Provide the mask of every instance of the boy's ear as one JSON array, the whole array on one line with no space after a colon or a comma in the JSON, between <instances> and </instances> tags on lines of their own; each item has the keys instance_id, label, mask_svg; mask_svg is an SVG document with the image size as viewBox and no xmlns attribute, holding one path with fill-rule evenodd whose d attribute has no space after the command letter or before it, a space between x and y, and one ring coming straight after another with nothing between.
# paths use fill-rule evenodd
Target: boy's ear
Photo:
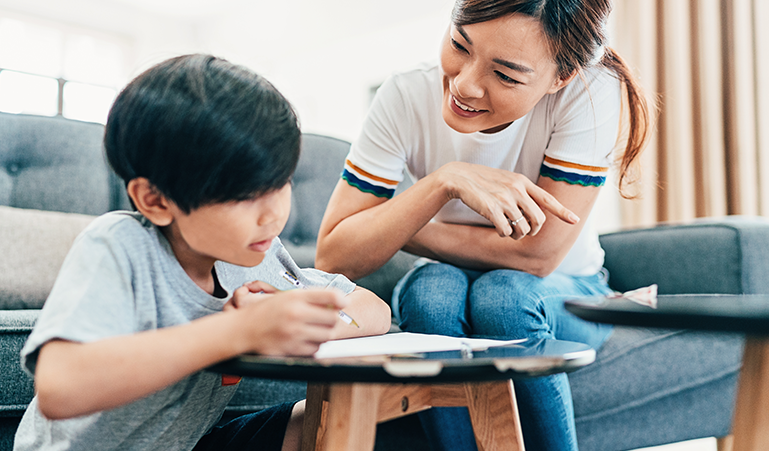
<instances>
[{"instance_id":1,"label":"boy's ear","mask_svg":"<svg viewBox=\"0 0 769 451\"><path fill-rule=\"evenodd\" d=\"M577 71L575 69L571 74L564 78L558 77L555 79L553 84L547 93L552 94L557 92L561 89L568 85L577 75Z\"/></svg>"},{"instance_id":2,"label":"boy's ear","mask_svg":"<svg viewBox=\"0 0 769 451\"><path fill-rule=\"evenodd\" d=\"M149 180L142 177L130 180L127 186L127 192L139 212L157 226L161 227L166 226L172 223L174 218L169 200L157 190L155 186L151 184Z\"/></svg>"}]
</instances>

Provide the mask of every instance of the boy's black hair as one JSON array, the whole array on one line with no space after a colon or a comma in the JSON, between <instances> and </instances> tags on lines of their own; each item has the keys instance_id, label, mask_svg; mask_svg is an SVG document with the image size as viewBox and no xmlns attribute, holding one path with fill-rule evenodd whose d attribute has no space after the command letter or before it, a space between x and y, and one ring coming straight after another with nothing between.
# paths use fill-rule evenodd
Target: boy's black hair
<instances>
[{"instance_id":1,"label":"boy's black hair","mask_svg":"<svg viewBox=\"0 0 769 451\"><path fill-rule=\"evenodd\" d=\"M186 213L208 204L250 199L282 187L289 182L298 162L300 143L300 133L296 115L288 101L265 79L249 70L213 56L196 54L173 58L153 67L137 77L123 89L110 110L105 132L105 151L110 165L126 183L137 177L145 178Z\"/></svg>"}]
</instances>

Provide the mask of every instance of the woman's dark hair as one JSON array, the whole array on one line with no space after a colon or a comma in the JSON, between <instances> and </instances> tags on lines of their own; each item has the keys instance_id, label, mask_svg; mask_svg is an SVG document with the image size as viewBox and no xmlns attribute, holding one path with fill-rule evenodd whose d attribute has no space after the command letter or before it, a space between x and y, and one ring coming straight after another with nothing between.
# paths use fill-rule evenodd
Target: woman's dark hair
<instances>
[{"instance_id":1,"label":"woman's dark hair","mask_svg":"<svg viewBox=\"0 0 769 451\"><path fill-rule=\"evenodd\" d=\"M452 13L452 20L455 25L462 26L483 22L514 14L521 14L534 18L541 23L560 77L566 78L575 72L580 73L583 69L596 65L605 67L613 72L623 84L627 96L628 114L627 140L624 151L618 159L619 169L619 187L623 197L627 197L624 188L639 179L638 160L650 137L653 126L652 112L654 108L646 97L642 88L627 65L619 55L606 45L606 20L612 8L611 0L457 0Z\"/></svg>"},{"instance_id":2,"label":"woman's dark hair","mask_svg":"<svg viewBox=\"0 0 769 451\"><path fill-rule=\"evenodd\" d=\"M126 182L139 177L145 178L186 213L207 204L250 199L282 187L289 182L298 162L300 143L300 133L296 115L288 101L264 78L244 68L212 56L196 54L177 57L158 64L140 75L127 85L117 98L109 114L104 141L107 158L114 171Z\"/></svg>"}]
</instances>

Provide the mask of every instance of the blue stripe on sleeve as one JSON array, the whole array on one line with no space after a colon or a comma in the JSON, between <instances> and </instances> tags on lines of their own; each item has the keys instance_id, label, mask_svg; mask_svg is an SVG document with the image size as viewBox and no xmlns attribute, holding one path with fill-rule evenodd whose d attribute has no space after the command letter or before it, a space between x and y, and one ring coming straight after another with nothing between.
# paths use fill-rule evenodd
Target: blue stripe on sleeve
<instances>
[{"instance_id":1,"label":"blue stripe on sleeve","mask_svg":"<svg viewBox=\"0 0 769 451\"><path fill-rule=\"evenodd\" d=\"M564 181L570 184L576 184L586 186L604 186L606 177L604 176L591 176L568 172L549 167L543 164L540 169L540 175L550 178L557 181Z\"/></svg>"},{"instance_id":2,"label":"blue stripe on sleeve","mask_svg":"<svg viewBox=\"0 0 769 451\"><path fill-rule=\"evenodd\" d=\"M378 197L382 197L390 199L394 195L395 189L389 189L381 187L360 179L346 169L344 169L341 175L342 179L346 180L348 184L355 187L361 191L372 194Z\"/></svg>"}]
</instances>

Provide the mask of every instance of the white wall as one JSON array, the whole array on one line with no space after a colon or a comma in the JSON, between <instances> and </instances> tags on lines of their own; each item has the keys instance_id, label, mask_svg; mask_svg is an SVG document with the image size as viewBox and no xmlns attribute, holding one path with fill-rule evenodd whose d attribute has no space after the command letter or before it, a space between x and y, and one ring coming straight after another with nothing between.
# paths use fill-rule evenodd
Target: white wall
<instances>
[{"instance_id":1,"label":"white wall","mask_svg":"<svg viewBox=\"0 0 769 451\"><path fill-rule=\"evenodd\" d=\"M355 138L370 100L369 87L380 84L392 71L408 67L425 60L437 58L439 41L448 24L453 0L295 0L291 1L233 0L0 0L0 10L118 35L131 44L127 74L128 79L155 63L174 55L193 52L209 52L246 66L266 76L295 104L305 131L319 132L350 140Z\"/></svg>"},{"instance_id":2,"label":"white wall","mask_svg":"<svg viewBox=\"0 0 769 451\"><path fill-rule=\"evenodd\" d=\"M217 19L199 25L201 40L208 46L207 50L251 67L269 78L294 104L298 111L305 131L319 132L350 140L356 137L370 99L370 88L379 84L392 72L428 59L437 59L439 41L448 24L452 0L422 0L416 1L338 0L334 1L282 2L260 2L242 11L231 12Z\"/></svg>"}]
</instances>

